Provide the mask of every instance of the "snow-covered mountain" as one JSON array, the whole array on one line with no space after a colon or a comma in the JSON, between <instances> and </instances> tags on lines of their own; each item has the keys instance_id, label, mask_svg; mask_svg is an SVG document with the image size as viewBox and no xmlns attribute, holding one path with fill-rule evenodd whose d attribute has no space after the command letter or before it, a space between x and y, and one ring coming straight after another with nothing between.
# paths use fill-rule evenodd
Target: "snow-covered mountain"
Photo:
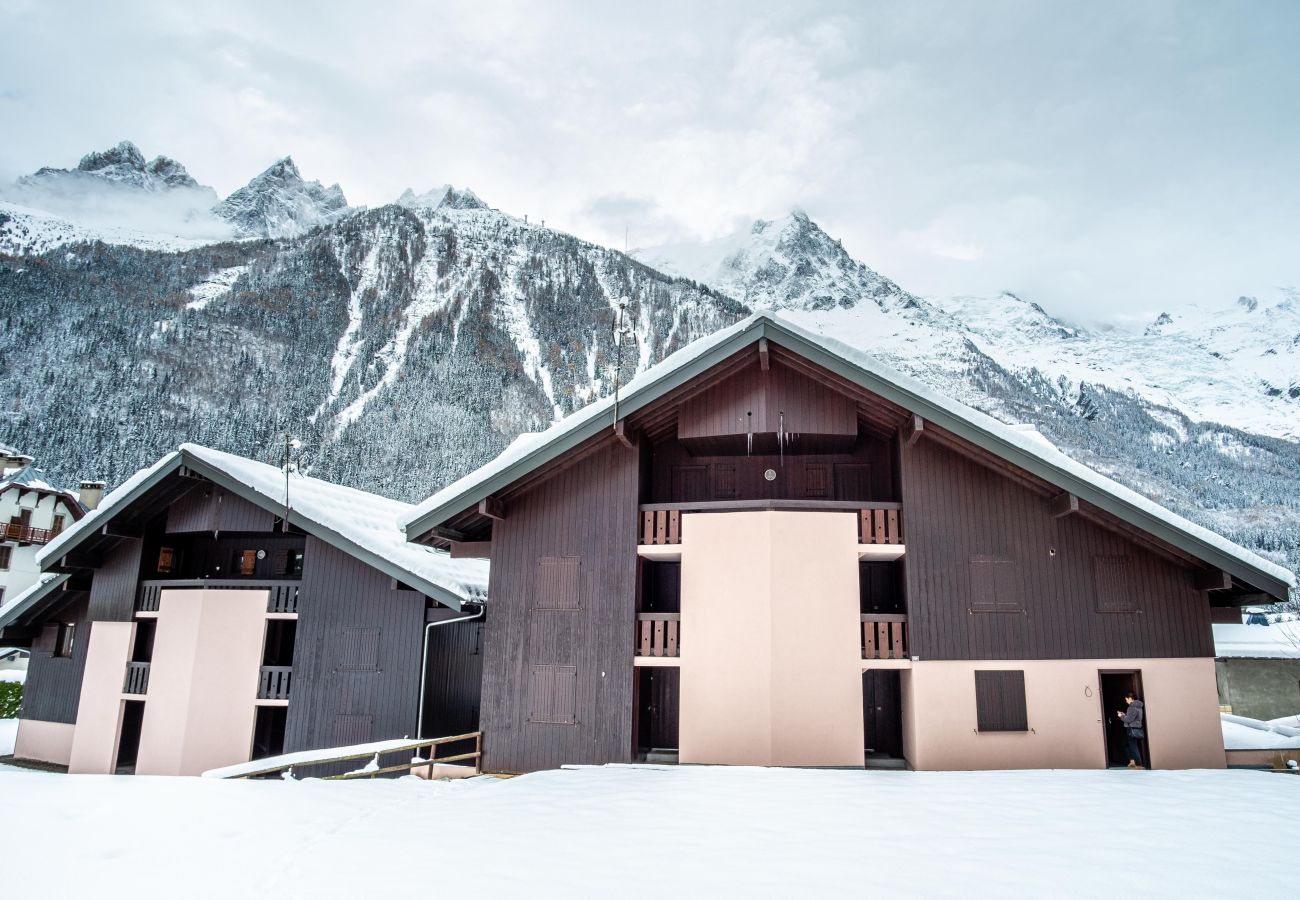
<instances>
[{"instance_id":1,"label":"snow-covered mountain","mask_svg":"<svg viewBox=\"0 0 1300 900\"><path fill-rule=\"evenodd\" d=\"M310 229L336 221L351 212L342 190L337 183L327 188L318 181L304 181L291 157L286 155L214 207L213 212L233 225L241 237L279 238L296 236Z\"/></svg>"},{"instance_id":2,"label":"snow-covered mountain","mask_svg":"<svg viewBox=\"0 0 1300 900\"><path fill-rule=\"evenodd\" d=\"M86 154L75 169L43 167L34 174L17 179L19 186L39 191L76 189L92 182L151 192L195 191L210 199L208 205L216 201L215 191L198 183L181 164L167 157L158 156L148 163L136 145L129 141L122 141L112 149Z\"/></svg>"},{"instance_id":3,"label":"snow-covered mountain","mask_svg":"<svg viewBox=\"0 0 1300 900\"><path fill-rule=\"evenodd\" d=\"M315 472L416 500L498 452L521 431L534 430L609 390L614 379L612 325L619 298L626 298L635 336L623 351L623 379L757 307L780 309L804 325L859 346L931 386L1009 422L1025 424L1085 463L1267 555L1300 565L1300 462L1296 298L1241 303L1217 312L1186 311L1161 317L1146 332L1088 329L1063 322L1019 296L936 299L915 296L856 259L803 213L760 223L727 240L640 252L639 260L492 209L470 190L445 185L370 211L348 208L341 191L305 181L286 158L223 204L245 233L278 239L154 242L155 234L100 230L35 209L0 204L0 397L0 440L16 440L67 467L66 478L93 467L116 481L185 439L270 459L285 429L302 436Z\"/></svg>"}]
</instances>

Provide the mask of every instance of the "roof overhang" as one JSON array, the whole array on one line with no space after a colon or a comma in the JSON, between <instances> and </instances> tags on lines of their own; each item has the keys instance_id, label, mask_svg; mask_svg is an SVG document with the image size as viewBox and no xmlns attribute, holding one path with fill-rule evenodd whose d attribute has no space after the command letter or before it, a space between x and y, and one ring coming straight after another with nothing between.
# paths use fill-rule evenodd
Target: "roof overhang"
<instances>
[{"instance_id":1,"label":"roof overhang","mask_svg":"<svg viewBox=\"0 0 1300 900\"><path fill-rule=\"evenodd\" d=\"M243 499L279 516L284 516L284 508L214 465L181 448L170 454L157 464L147 477L132 486L128 493L119 498L114 498L112 509L102 509L102 515L96 515L88 524L93 526L65 535L67 542L46 548L58 551L40 560L44 571L69 571L77 567L64 565L64 561L71 552L98 533L116 516L143 498L166 478L181 471L196 474ZM287 518L290 524L356 558L405 585L457 610L465 604L476 603L366 548L292 507Z\"/></svg>"},{"instance_id":2,"label":"roof overhang","mask_svg":"<svg viewBox=\"0 0 1300 900\"><path fill-rule=\"evenodd\" d=\"M1197 526L1189 522L1184 529L1082 476L1033 452L978 421L986 417L974 410L956 411L909 378L890 371L887 375L867 369L847 357L858 352L831 339L821 338L761 312L732 327L733 333L658 378L651 379L619 399L616 415L622 419L702 374L728 358L765 338L829 371L925 419L1168 544L1276 598L1285 600L1293 582L1244 560L1196 533ZM512 484L519 478L589 440L615 425L615 410L609 402L597 401L603 408L557 433L487 478L474 482L403 524L409 541L419 539L457 514Z\"/></svg>"},{"instance_id":3,"label":"roof overhang","mask_svg":"<svg viewBox=\"0 0 1300 900\"><path fill-rule=\"evenodd\" d=\"M44 611L62 599L59 595L65 592L67 584L71 576L67 574L59 574L52 577L48 577L16 597L0 610L0 629L10 626L29 624L38 619Z\"/></svg>"}]
</instances>

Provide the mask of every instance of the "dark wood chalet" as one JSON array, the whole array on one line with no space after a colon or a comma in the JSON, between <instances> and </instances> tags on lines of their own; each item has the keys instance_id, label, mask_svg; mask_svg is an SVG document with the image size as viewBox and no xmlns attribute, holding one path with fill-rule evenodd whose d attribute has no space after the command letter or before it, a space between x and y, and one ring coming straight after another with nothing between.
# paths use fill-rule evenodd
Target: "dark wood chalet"
<instances>
[{"instance_id":1,"label":"dark wood chalet","mask_svg":"<svg viewBox=\"0 0 1300 900\"><path fill-rule=\"evenodd\" d=\"M409 505L295 474L287 478L279 468L188 444L111 493L102 505L48 545L40 558L47 579L6 607L0 618L3 641L32 647L15 755L69 766L72 772L190 774L281 753L407 737L469 733L477 729L486 565L406 543L397 525Z\"/></svg>"},{"instance_id":2,"label":"dark wood chalet","mask_svg":"<svg viewBox=\"0 0 1300 900\"><path fill-rule=\"evenodd\" d=\"M1128 689L1143 694L1149 713L1148 759L1161 768L1222 765L1210 610L1286 597L1293 575L1065 457L1035 438L942 397L857 352L763 313L679 352L609 397L510 447L500 458L427 500L405 522L410 539L491 562L480 722L488 770L523 772L566 764L678 759L683 762L916 768L1099 767L1125 762L1116 714Z\"/></svg>"}]
</instances>

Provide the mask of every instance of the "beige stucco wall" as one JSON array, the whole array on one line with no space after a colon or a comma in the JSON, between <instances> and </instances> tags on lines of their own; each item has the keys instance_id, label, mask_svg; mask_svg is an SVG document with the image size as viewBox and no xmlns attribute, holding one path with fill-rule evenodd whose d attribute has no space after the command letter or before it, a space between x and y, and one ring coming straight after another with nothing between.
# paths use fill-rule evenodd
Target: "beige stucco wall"
<instances>
[{"instance_id":1,"label":"beige stucco wall","mask_svg":"<svg viewBox=\"0 0 1300 900\"><path fill-rule=\"evenodd\" d=\"M856 524L853 514L766 511L684 515L682 521L680 760L685 763L815 766L861 766L863 762L862 694Z\"/></svg>"},{"instance_id":2,"label":"beige stucco wall","mask_svg":"<svg viewBox=\"0 0 1300 900\"><path fill-rule=\"evenodd\" d=\"M209 769L249 760L255 715L255 700L264 640L267 599L267 591L198 589L162 591L136 773L193 775Z\"/></svg>"},{"instance_id":3,"label":"beige stucco wall","mask_svg":"<svg viewBox=\"0 0 1300 900\"><path fill-rule=\"evenodd\" d=\"M17 758L52 763L65 766L69 764L75 727L71 724L29 719L20 719L15 742L14 756Z\"/></svg>"},{"instance_id":4,"label":"beige stucco wall","mask_svg":"<svg viewBox=\"0 0 1300 900\"><path fill-rule=\"evenodd\" d=\"M122 691L127 662L130 658L136 625L132 622L94 621L91 627L78 710L76 728L71 747L69 772L73 774L106 774L114 771L122 718Z\"/></svg>"},{"instance_id":5,"label":"beige stucco wall","mask_svg":"<svg viewBox=\"0 0 1300 900\"><path fill-rule=\"evenodd\" d=\"M1213 658L1149 659L915 662L905 675L903 695L905 755L913 768L935 770L1034 768L1105 768L1106 760L1098 670L1140 670L1148 721L1148 742L1153 768L1221 768L1225 765ZM1023 669L1029 733L978 733L977 726L974 675L976 669Z\"/></svg>"}]
</instances>

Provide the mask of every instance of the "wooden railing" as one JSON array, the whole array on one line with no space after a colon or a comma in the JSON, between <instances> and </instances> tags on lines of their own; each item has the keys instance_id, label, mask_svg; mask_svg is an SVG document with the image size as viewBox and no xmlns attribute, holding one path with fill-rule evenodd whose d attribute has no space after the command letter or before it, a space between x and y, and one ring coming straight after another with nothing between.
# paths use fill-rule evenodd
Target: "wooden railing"
<instances>
[{"instance_id":1,"label":"wooden railing","mask_svg":"<svg viewBox=\"0 0 1300 900\"><path fill-rule=\"evenodd\" d=\"M678 657L680 649L680 613L638 613L636 628L636 655L643 657Z\"/></svg>"},{"instance_id":2,"label":"wooden railing","mask_svg":"<svg viewBox=\"0 0 1300 900\"><path fill-rule=\"evenodd\" d=\"M126 664L126 669L123 688L123 693L135 695L143 695L147 693L150 668L150 662L137 662L131 661Z\"/></svg>"},{"instance_id":3,"label":"wooden railing","mask_svg":"<svg viewBox=\"0 0 1300 900\"><path fill-rule=\"evenodd\" d=\"M907 627L907 616L903 614L862 614L861 618L863 659L909 659Z\"/></svg>"},{"instance_id":4,"label":"wooden railing","mask_svg":"<svg viewBox=\"0 0 1300 900\"><path fill-rule=\"evenodd\" d=\"M13 541L22 544L46 544L51 541L60 533L61 529L53 529L39 528L13 523L0 524L0 540Z\"/></svg>"},{"instance_id":5,"label":"wooden railing","mask_svg":"<svg viewBox=\"0 0 1300 900\"><path fill-rule=\"evenodd\" d=\"M478 773L482 754L482 733L478 731L454 736L410 741L397 746L386 746L381 752L367 751L287 763L275 763L273 758L267 760L267 767L244 771L225 777L243 779L270 775L353 760L378 760L381 755L397 754L418 756L419 749L429 749L428 758L412 758L399 764L371 768L367 766L344 774L322 776L327 780L348 780L358 778L373 778L380 775L426 768L432 777L434 765L473 760L474 773ZM474 751L440 758L436 755L439 746L474 740Z\"/></svg>"},{"instance_id":6,"label":"wooden railing","mask_svg":"<svg viewBox=\"0 0 1300 900\"><path fill-rule=\"evenodd\" d=\"M260 670L259 684L257 699L274 700L289 700L292 677L292 666L262 666Z\"/></svg>"},{"instance_id":7,"label":"wooden railing","mask_svg":"<svg viewBox=\"0 0 1300 900\"><path fill-rule=\"evenodd\" d=\"M301 581L263 581L224 579L175 579L171 580L150 580L141 582L138 589L135 608L136 612L155 612L159 610L161 591L169 589L210 588L222 589L259 590L269 590L267 612L280 614L297 613Z\"/></svg>"},{"instance_id":8,"label":"wooden railing","mask_svg":"<svg viewBox=\"0 0 1300 900\"><path fill-rule=\"evenodd\" d=\"M882 504L875 508L862 509L859 514L859 544L903 544L901 513L901 504Z\"/></svg>"},{"instance_id":9,"label":"wooden railing","mask_svg":"<svg viewBox=\"0 0 1300 900\"><path fill-rule=\"evenodd\" d=\"M902 503L874 501L796 500L733 500L643 504L639 511L638 542L642 545L667 545L681 543L681 514L688 513L754 511L762 510L852 512L858 515L859 542L866 544L903 544L902 525Z\"/></svg>"}]
</instances>

